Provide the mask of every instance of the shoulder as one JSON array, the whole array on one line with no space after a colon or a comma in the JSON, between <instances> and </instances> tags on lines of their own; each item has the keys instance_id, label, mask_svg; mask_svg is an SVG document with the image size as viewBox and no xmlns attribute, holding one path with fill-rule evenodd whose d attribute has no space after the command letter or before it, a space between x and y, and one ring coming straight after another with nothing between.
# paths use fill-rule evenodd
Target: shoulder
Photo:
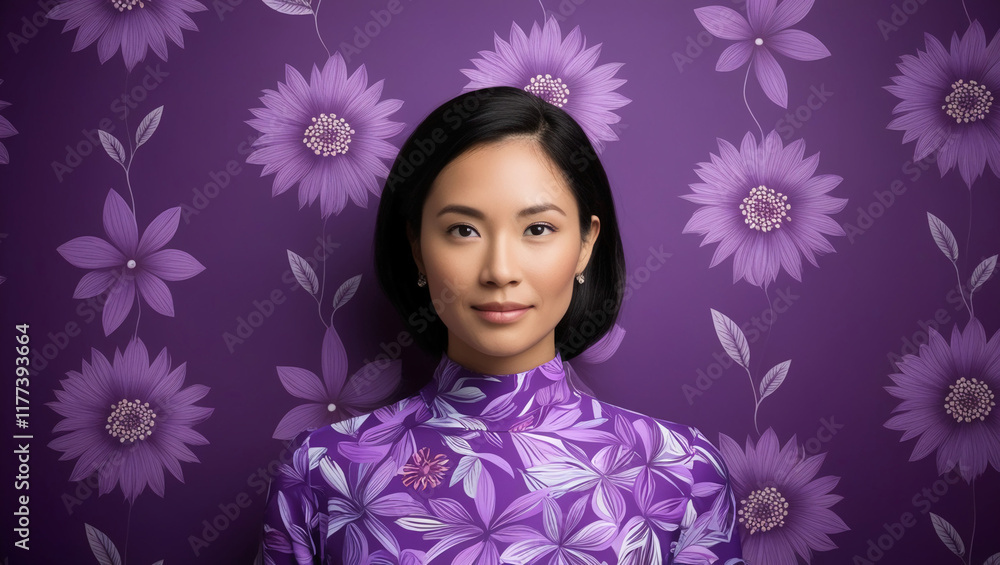
<instances>
[{"instance_id":1,"label":"shoulder","mask_svg":"<svg viewBox=\"0 0 1000 565\"><path fill-rule=\"evenodd\" d=\"M620 430L625 423L631 429L651 460L663 462L671 461L690 470L694 483L709 480L716 482L728 482L728 471L720 450L695 426L650 416L597 399L587 394L581 394L582 402L581 408L585 410L593 410L595 418L605 418Z\"/></svg>"}]
</instances>

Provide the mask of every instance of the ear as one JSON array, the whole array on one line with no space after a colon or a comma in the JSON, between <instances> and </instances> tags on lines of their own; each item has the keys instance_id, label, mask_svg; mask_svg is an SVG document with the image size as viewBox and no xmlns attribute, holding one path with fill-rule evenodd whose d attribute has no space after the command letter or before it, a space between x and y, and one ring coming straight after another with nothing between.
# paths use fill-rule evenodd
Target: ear
<instances>
[{"instance_id":1,"label":"ear","mask_svg":"<svg viewBox=\"0 0 1000 565\"><path fill-rule=\"evenodd\" d=\"M407 222L406 229L407 237L411 246L411 252L419 272L426 273L423 264L419 238L413 232L412 226Z\"/></svg>"},{"instance_id":2,"label":"ear","mask_svg":"<svg viewBox=\"0 0 1000 565\"><path fill-rule=\"evenodd\" d=\"M580 257L577 266L576 273L582 273L588 264L595 244L600 232L600 221L597 215L592 215L590 230L586 238L581 245Z\"/></svg>"}]
</instances>

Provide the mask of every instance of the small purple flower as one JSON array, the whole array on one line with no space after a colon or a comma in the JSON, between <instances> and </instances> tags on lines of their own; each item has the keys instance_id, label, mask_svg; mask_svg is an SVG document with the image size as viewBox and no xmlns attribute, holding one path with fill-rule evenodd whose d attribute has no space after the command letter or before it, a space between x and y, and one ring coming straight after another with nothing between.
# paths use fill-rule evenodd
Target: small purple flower
<instances>
[{"instance_id":1,"label":"small purple flower","mask_svg":"<svg viewBox=\"0 0 1000 565\"><path fill-rule=\"evenodd\" d=\"M797 139L785 147L776 131L772 130L759 146L752 133L745 134L739 151L726 140L718 139L719 155L710 154L711 163L701 162L695 172L705 182L689 184L694 193L679 196L702 206L694 212L682 232L706 235L700 246L719 241L710 268L734 253L733 283L744 277L750 284L764 287L774 281L781 267L796 280L801 281L801 256L817 267L815 255L835 251L823 235L846 235L843 228L829 216L844 209L848 199L832 197L826 194L844 180L840 176L829 174L813 175L819 161L819 152L803 160L805 141Z\"/></svg>"},{"instance_id":2,"label":"small purple flower","mask_svg":"<svg viewBox=\"0 0 1000 565\"><path fill-rule=\"evenodd\" d=\"M12 136L18 133L12 124L4 117L0 115L0 139ZM4 145L0 142L0 164L9 164L9 155L8 151ZM4 101L0 101L0 110L10 106L10 103ZM0 84L2 84L4 80L0 79Z\"/></svg>"},{"instance_id":3,"label":"small purple flower","mask_svg":"<svg viewBox=\"0 0 1000 565\"><path fill-rule=\"evenodd\" d=\"M186 445L207 445L209 440L191 428L209 418L214 409L193 405L208 393L209 387L198 384L181 389L186 373L186 362L171 370L169 353L164 347L151 365L147 349L140 338L131 338L123 354L116 349L112 363L95 348L91 353L91 362L83 361L81 372L71 370L61 382L62 390L55 390L57 401L45 403L64 418L54 427L53 432L70 432L51 441L48 446L62 453L60 460L78 458L69 480L79 482L97 471L100 495L106 494L120 484L124 496L131 504L147 485L159 496L164 496L164 468L183 483L180 461L199 462L198 458Z\"/></svg>"},{"instance_id":4,"label":"small purple flower","mask_svg":"<svg viewBox=\"0 0 1000 565\"><path fill-rule=\"evenodd\" d=\"M887 428L905 432L900 441L920 436L909 459L916 462L937 449L937 468L940 475L958 466L962 477L968 482L984 472L988 463L1000 471L1000 410L996 406L996 397L1000 389L1000 332L996 332L987 342L984 328L978 319L971 318L963 332L953 325L950 345L933 327L928 330L928 344L920 344L918 357L907 353L897 365L900 372L889 375L896 386L883 387L893 396L902 400L892 413L899 412L884 424Z\"/></svg>"},{"instance_id":5,"label":"small purple flower","mask_svg":"<svg viewBox=\"0 0 1000 565\"><path fill-rule=\"evenodd\" d=\"M68 0L53 7L47 15L51 19L66 20L63 32L78 28L72 52L80 51L96 41L99 58L102 64L111 58L120 46L127 70L131 71L136 64L144 59L149 47L163 60L167 60L167 38L180 47L184 48L182 30L197 31L197 26L188 15L189 12L207 11L206 7L196 0Z\"/></svg>"},{"instance_id":6,"label":"small purple flower","mask_svg":"<svg viewBox=\"0 0 1000 565\"><path fill-rule=\"evenodd\" d=\"M844 497L829 493L840 480L835 475L814 478L825 458L825 453L804 457L794 435L782 448L774 431L768 427L755 445L748 437L745 451L730 437L720 433L720 451L728 467L735 496L739 503L738 515L742 548L747 562L774 565L796 565L796 554L808 564L811 560L813 551L825 551L837 548L827 534L848 531L848 526L829 508Z\"/></svg>"},{"instance_id":7,"label":"small purple flower","mask_svg":"<svg viewBox=\"0 0 1000 565\"><path fill-rule=\"evenodd\" d=\"M388 361L383 368L379 368L379 362L368 363L347 379L347 354L334 326L326 329L322 346L322 380L312 371L298 367L280 366L276 368L283 386L292 395L311 402L294 407L288 411L278 424L273 434L275 439L292 439L301 431L317 429L351 417L360 415L384 402L396 390L401 378L401 360Z\"/></svg>"},{"instance_id":8,"label":"small purple flower","mask_svg":"<svg viewBox=\"0 0 1000 565\"><path fill-rule=\"evenodd\" d=\"M551 16L541 29L534 21L528 37L516 23L512 23L509 44L494 33L495 51L479 51L480 59L471 59L477 69L460 69L470 80L462 92L497 86L509 86L524 89L563 109L575 119L586 133L595 151L603 152L604 142L619 140L611 126L622 119L612 111L628 104L631 100L614 91L627 81L613 76L624 63L609 63L594 67L600 53L601 43L586 49L586 41L577 25L563 40L558 21Z\"/></svg>"},{"instance_id":9,"label":"small purple flower","mask_svg":"<svg viewBox=\"0 0 1000 565\"><path fill-rule=\"evenodd\" d=\"M397 135L406 124L387 119L404 104L400 99L380 100L384 79L368 87L367 69L362 65L348 77L345 61L337 51L326 62L321 72L314 64L309 82L292 66L286 65L286 81L278 84L278 91L265 89L260 99L266 107L249 109L256 117L245 122L263 134L254 143L255 151L248 156L246 163L264 165L261 176L276 173L272 188L272 197L281 194L298 182L299 209L319 198L322 217L326 218L343 210L349 197L358 206L367 207L367 191L379 196L381 188L375 176L388 177L389 171L382 159L393 159L399 150L384 139Z\"/></svg>"},{"instance_id":10,"label":"small purple flower","mask_svg":"<svg viewBox=\"0 0 1000 565\"><path fill-rule=\"evenodd\" d=\"M718 38L738 41L722 51L716 65L716 71L731 71L750 61L753 66L759 83L770 100L783 108L787 108L787 82L783 71L774 56L772 51L796 60L811 61L830 56L830 52L818 38L804 31L788 28L803 19L812 8L813 0L783 0L779 6L776 0L746 0L747 18L727 6L708 6L694 9L696 16L708 32Z\"/></svg>"},{"instance_id":11,"label":"small purple flower","mask_svg":"<svg viewBox=\"0 0 1000 565\"><path fill-rule=\"evenodd\" d=\"M995 176L1000 177L1000 115L996 98L1000 96L1000 33L995 34L987 47L983 27L974 19L961 40L953 32L950 52L932 35L925 33L926 52L918 51L917 56L905 54L897 65L902 75L890 78L896 84L883 87L901 100L893 109L895 116L886 129L904 131L903 144L916 139L913 160L918 161L937 151L937 162L941 177L957 165L962 178L970 189L974 181L981 176L988 161Z\"/></svg>"},{"instance_id":12,"label":"small purple flower","mask_svg":"<svg viewBox=\"0 0 1000 565\"><path fill-rule=\"evenodd\" d=\"M102 316L105 336L116 330L132 310L137 286L140 295L156 311L166 316L174 317L173 296L163 280L176 281L189 279L205 269L203 265L186 252L174 249L161 249L176 233L181 210L180 206L164 210L147 226L140 240L134 213L118 193L111 188L106 198L103 215L104 228L110 242L93 236L78 237L58 247L57 251L70 263L80 268L98 269L85 274L74 291L73 298L88 298L110 291Z\"/></svg>"}]
</instances>

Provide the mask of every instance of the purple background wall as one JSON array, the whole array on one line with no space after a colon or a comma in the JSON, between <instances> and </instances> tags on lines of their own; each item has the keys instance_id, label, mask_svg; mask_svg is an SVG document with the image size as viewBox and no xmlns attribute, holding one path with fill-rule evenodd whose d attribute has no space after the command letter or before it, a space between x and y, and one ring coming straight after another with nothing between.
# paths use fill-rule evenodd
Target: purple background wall
<instances>
[{"instance_id":1,"label":"purple background wall","mask_svg":"<svg viewBox=\"0 0 1000 565\"><path fill-rule=\"evenodd\" d=\"M46 2L3 2L0 99L12 104L1 112L19 132L3 140L11 162L0 166L0 288L4 382L3 508L15 507L13 440L13 370L14 324L29 323L32 347L55 353L33 367L30 390L30 552L13 547L14 515L4 510L1 554L12 563L94 562L84 524L102 530L133 563L251 563L255 559L264 501L262 481L285 445L271 436L282 415L302 402L284 391L275 371L280 364L318 370L323 329L314 303L290 277L286 250L312 256L325 229L316 204L299 210L294 189L272 199L271 184L239 149L256 131L246 124L262 90L284 80L285 63L303 72L327 59L309 17L280 14L258 0L217 0L192 16L199 31L184 31L184 48L170 44L166 63L150 52L127 77L120 52L100 65L94 45L71 53L75 32L61 33L63 22L45 19ZM812 563L851 563L908 511L917 518L878 560L884 563L947 562L956 559L936 536L927 509L948 519L968 544L974 524L971 486L939 480L933 455L908 463L914 442L883 426L898 401L883 390L906 343L924 341L928 322L950 337L953 324L964 328L970 316L954 293L956 275L929 235L927 211L942 219L957 235L964 280L980 261L1000 251L1000 180L988 169L969 191L955 169L941 178L934 163L913 164L913 146L887 127L898 99L885 90L901 56L923 50L925 31L945 42L969 26L959 1L820 1L796 27L819 37L833 56L807 62L778 57L788 79L788 110L769 102L751 76L745 95L765 131L777 128L786 144L802 137L808 155L821 152L817 174L839 174L844 180L830 195L850 199L834 221L863 227L851 237L830 237L837 252L819 257L819 269L805 262L801 283L783 271L767 292L772 302L784 293L788 306L750 342L755 377L785 358L793 360L786 382L760 406L759 424L827 456L818 475L839 476L833 510L851 529L831 536L838 549L815 554ZM732 259L708 268L715 246L699 247L700 236L680 233L697 206L677 197L690 192L696 164L719 152L716 137L735 143L757 128L742 102L743 72L717 73L714 61L729 42L708 35L693 9L730 0L542 2L560 18L563 36L578 24L590 44L603 43L598 63L621 62L619 92L631 99L601 157L615 192L632 289L618 322L627 333L616 354L602 365L575 365L601 399L664 419L696 425L715 443L719 434L755 439L752 395L742 369L724 359L709 309L719 310L743 326L769 309L760 288L732 280ZM126 346L136 325L136 308L117 331L105 336L97 310L71 295L85 271L68 263L55 248L81 235L105 237L100 217L109 187L129 198L122 169L83 133L104 124L122 140L148 112L163 105L162 123L136 156L131 173L140 231L163 209L187 207L169 247L190 252L206 269L187 281L168 282L177 315L165 318L143 303L138 334L153 355L167 347L172 367L187 363L185 385L202 384L212 389L198 404L215 410L197 429L211 443L191 447L201 462L183 464L183 484L167 474L164 498L146 489L130 508L119 487L107 495L69 479L74 464L48 446L60 416L48 407L68 370L79 371L94 347L108 358ZM407 123L403 133L389 140L397 146L430 109L461 92L478 51L493 49L493 33L508 40L512 21L527 31L544 13L536 2L402 1L400 10L347 64L349 73L364 63L371 83L385 78L382 97L405 100L391 119ZM404 329L374 283L370 240L378 199L371 196L366 209L351 204L324 224L331 247L326 266L327 295L352 276L363 275L356 296L334 316L352 374ZM1000 476L991 466L976 481L975 564L1000 551ZM387 1L327 2L319 14L320 31L332 51L355 36ZM976 294L976 313L990 337L1000 328L1000 283L991 279ZM992 39L1000 22L994 0L967 0L968 10ZM869 208L898 178L905 187L871 224L859 224L859 208ZM403 374L427 374L435 364L414 346L402 347ZM260 325L231 347L225 338L273 296ZM116 100L150 75L125 128ZM90 152L71 171L56 174L52 163L67 161L67 145ZM653 249L669 255L658 271L642 271ZM229 183L206 198L205 187L229 167ZM248 504L234 518L219 518L238 501ZM785 116L798 110L798 128ZM63 335L74 322L80 333Z\"/></svg>"}]
</instances>

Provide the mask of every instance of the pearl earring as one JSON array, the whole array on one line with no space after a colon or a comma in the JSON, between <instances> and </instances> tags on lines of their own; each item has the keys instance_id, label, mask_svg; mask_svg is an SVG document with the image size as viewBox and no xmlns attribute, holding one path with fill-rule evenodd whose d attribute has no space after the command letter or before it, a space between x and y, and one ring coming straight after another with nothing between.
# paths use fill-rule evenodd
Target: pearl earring
<instances>
[{"instance_id":1,"label":"pearl earring","mask_svg":"<svg viewBox=\"0 0 1000 565\"><path fill-rule=\"evenodd\" d=\"M418 287L422 287L426 286L427 282L426 275L425 277L424 273L419 273L417 283Z\"/></svg>"},{"instance_id":2,"label":"pearl earring","mask_svg":"<svg viewBox=\"0 0 1000 565\"><path fill-rule=\"evenodd\" d=\"M585 278L583 274L581 273L576 275L576 280L579 284L583 284L585 280Z\"/></svg>"}]
</instances>

